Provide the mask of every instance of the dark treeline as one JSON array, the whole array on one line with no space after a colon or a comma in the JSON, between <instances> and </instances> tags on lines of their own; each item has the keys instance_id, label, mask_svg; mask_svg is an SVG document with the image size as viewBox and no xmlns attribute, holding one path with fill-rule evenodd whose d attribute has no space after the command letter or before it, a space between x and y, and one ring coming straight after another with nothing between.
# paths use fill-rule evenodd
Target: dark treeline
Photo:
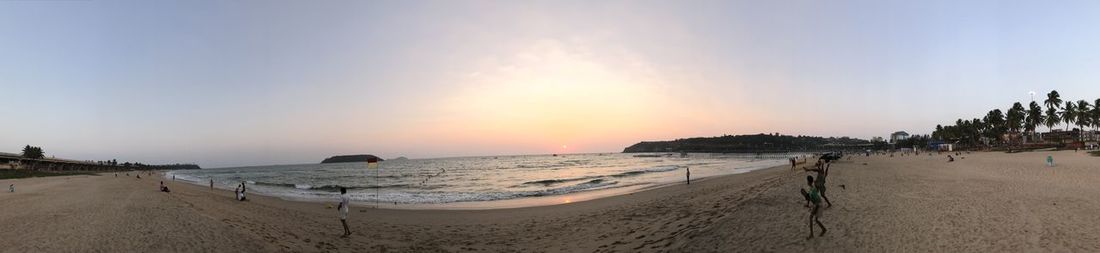
<instances>
[{"instance_id":1,"label":"dark treeline","mask_svg":"<svg viewBox=\"0 0 1100 253\"><path fill-rule=\"evenodd\" d=\"M874 142L860 139L845 137L828 137L780 135L776 133L774 134L739 135L728 135L717 137L701 137L681 139L670 141L651 141L638 143L624 149L623 153L644 152L694 152L717 153L798 152L831 151L850 149L886 149L888 144L884 142Z\"/></svg>"},{"instance_id":2,"label":"dark treeline","mask_svg":"<svg viewBox=\"0 0 1100 253\"><path fill-rule=\"evenodd\" d=\"M22 151L22 157L26 158L35 159L40 159L44 158L44 154L45 154L42 148L28 145L26 145Z\"/></svg>"},{"instance_id":3,"label":"dark treeline","mask_svg":"<svg viewBox=\"0 0 1100 253\"><path fill-rule=\"evenodd\" d=\"M89 161L86 163L104 166L117 166L121 169L152 170L172 170L195 169L201 169L201 167L196 164L184 164L180 163L170 164L150 165L137 162L130 162L118 163L116 158L111 160L93 161L95 162ZM44 150L40 147L26 145L23 150L21 156L28 159L45 159L45 155Z\"/></svg>"},{"instance_id":4,"label":"dark treeline","mask_svg":"<svg viewBox=\"0 0 1100 253\"><path fill-rule=\"evenodd\" d=\"M1065 123L1065 130L1070 132L1070 126L1078 126L1071 131L1076 133L1076 138L1083 141L1086 135L1082 134L1086 127L1100 128L1100 99L1096 99L1092 105L1087 100L1071 101L1063 101L1058 91L1050 91L1043 102L1045 109L1038 102L1032 101L1026 107L1019 102L1014 103L1005 111L998 109L993 109L980 118L966 119L957 119L953 125L937 125L932 135L932 139L953 143L963 144L972 147L985 146L989 147L998 146L1006 146L1024 144L1042 140L1042 136L1036 131L1038 127L1045 126L1053 132L1058 124Z\"/></svg>"}]
</instances>

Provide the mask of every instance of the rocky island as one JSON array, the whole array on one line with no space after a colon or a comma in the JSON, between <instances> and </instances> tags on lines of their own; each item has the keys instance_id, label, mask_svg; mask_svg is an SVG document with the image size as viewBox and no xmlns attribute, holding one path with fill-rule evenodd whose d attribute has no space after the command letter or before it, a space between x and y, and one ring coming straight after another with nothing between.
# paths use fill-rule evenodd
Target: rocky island
<instances>
[{"instance_id":1,"label":"rocky island","mask_svg":"<svg viewBox=\"0 0 1100 253\"><path fill-rule=\"evenodd\" d=\"M357 162L381 161L385 160L374 155L364 154L358 155L347 155L333 156L325 159L321 162L322 164L329 163L334 163Z\"/></svg>"}]
</instances>

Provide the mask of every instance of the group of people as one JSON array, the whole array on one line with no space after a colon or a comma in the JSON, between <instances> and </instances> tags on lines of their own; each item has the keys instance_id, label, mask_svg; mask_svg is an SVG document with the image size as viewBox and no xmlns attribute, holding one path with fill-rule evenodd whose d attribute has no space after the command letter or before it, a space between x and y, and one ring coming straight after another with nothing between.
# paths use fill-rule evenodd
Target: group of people
<instances>
[{"instance_id":1,"label":"group of people","mask_svg":"<svg viewBox=\"0 0 1100 253\"><path fill-rule=\"evenodd\" d=\"M806 162L805 155L801 155L801 160L799 160L799 157L792 157L788 158L788 162L790 163L792 171L796 169L797 164L801 164Z\"/></svg>"},{"instance_id":2,"label":"group of people","mask_svg":"<svg viewBox=\"0 0 1100 253\"><path fill-rule=\"evenodd\" d=\"M831 162L824 162L819 160L812 169L803 167L803 170L809 172L816 172L817 177L810 175L806 175L808 190L804 188L799 190L806 201L805 207L810 208L810 217L809 221L810 233L808 239L814 238L813 228L815 223L821 228L821 232L818 236L824 235L827 230L819 219L823 213L822 199L830 207L832 206L831 202L826 195L826 180L831 166Z\"/></svg>"},{"instance_id":3,"label":"group of people","mask_svg":"<svg viewBox=\"0 0 1100 253\"><path fill-rule=\"evenodd\" d=\"M245 201L246 199L245 193L246 191L246 185L244 181L242 181L237 187L235 190L235 194L236 200L241 201Z\"/></svg>"},{"instance_id":4,"label":"group of people","mask_svg":"<svg viewBox=\"0 0 1100 253\"><path fill-rule=\"evenodd\" d=\"M347 222L347 218L350 210L350 197L347 193L347 189L341 186L340 191L339 202L337 207L341 223L343 227L343 233L342 237L347 237L351 235L350 227ZM247 199L245 194L247 190L246 182L242 181L235 190L235 198L239 201L246 201ZM160 181L160 185L159 190L162 192L170 192L169 188L165 185L163 181ZM9 192L15 192L14 184L9 186ZM214 188L214 183L211 178L210 183L211 190ZM130 173L126 173L128 177Z\"/></svg>"}]
</instances>

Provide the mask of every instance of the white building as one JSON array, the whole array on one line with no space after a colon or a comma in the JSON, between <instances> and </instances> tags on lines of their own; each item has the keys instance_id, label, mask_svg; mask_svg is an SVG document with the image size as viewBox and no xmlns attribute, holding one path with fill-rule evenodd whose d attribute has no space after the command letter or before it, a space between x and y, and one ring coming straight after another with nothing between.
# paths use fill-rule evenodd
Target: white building
<instances>
[{"instance_id":1,"label":"white building","mask_svg":"<svg viewBox=\"0 0 1100 253\"><path fill-rule=\"evenodd\" d=\"M903 131L899 131L892 133L890 136L890 143L895 143L898 141L908 139L910 135L907 132Z\"/></svg>"}]
</instances>

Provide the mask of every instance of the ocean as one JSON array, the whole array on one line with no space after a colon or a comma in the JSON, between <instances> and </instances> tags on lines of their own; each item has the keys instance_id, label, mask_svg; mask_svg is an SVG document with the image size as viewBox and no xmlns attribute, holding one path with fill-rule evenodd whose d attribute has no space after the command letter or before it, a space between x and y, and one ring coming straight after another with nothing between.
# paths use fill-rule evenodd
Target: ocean
<instances>
[{"instance_id":1,"label":"ocean","mask_svg":"<svg viewBox=\"0 0 1100 253\"><path fill-rule=\"evenodd\" d=\"M250 193L301 201L332 201L337 199L340 187L346 187L353 201L360 205L372 205L385 208L402 208L481 209L519 207L558 204L628 193L648 188L684 182L686 169L690 169L693 179L719 175L734 174L786 164L786 157L802 154L773 154L765 156L750 154L687 154L684 158L679 154L633 154L612 153L604 154L528 155L388 160L380 162L378 168L368 168L367 163L346 163L261 166L169 171L166 177L205 186L213 179L216 187L231 190L244 181Z\"/></svg>"}]
</instances>

